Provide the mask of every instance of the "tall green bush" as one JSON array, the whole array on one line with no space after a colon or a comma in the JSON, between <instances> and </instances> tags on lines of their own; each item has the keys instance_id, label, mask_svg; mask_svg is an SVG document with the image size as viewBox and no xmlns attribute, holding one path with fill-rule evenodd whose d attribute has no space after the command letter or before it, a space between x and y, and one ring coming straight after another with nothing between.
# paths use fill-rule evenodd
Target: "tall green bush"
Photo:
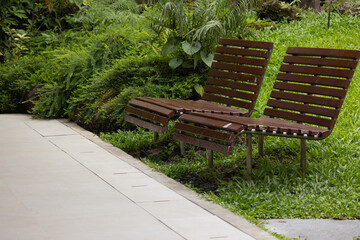
<instances>
[{"instance_id":1,"label":"tall green bush","mask_svg":"<svg viewBox=\"0 0 360 240\"><path fill-rule=\"evenodd\" d=\"M206 69L199 71L189 70L173 71L167 66L168 58L162 58L154 56L149 56L144 58L134 57L119 60L109 68L100 72L92 78L88 80L88 83L77 89L69 101L68 113L71 119L91 130L96 131L107 131L114 130L125 127L123 120L124 109L130 99L135 97L144 96L170 98L180 98L185 99L197 97L193 87L198 84L204 84L205 78L204 72Z\"/></svg>"},{"instance_id":2,"label":"tall green bush","mask_svg":"<svg viewBox=\"0 0 360 240\"><path fill-rule=\"evenodd\" d=\"M213 58L212 52L220 36L236 37L243 36L246 25L246 13L253 0L237 0L233 1L225 0L201 0L192 2L180 0L172 0L168 1L162 0L154 7L153 14L149 16L152 22L152 29L167 40L162 49L162 53L164 56L173 54L174 58L170 60L169 65L174 69L180 66L187 67L195 67L201 61L210 66Z\"/></svg>"}]
</instances>

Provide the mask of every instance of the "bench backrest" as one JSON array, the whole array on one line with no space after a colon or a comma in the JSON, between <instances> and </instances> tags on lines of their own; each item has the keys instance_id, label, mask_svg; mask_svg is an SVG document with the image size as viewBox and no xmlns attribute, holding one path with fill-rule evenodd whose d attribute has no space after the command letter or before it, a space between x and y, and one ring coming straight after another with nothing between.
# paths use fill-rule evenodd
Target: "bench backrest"
<instances>
[{"instance_id":1,"label":"bench backrest","mask_svg":"<svg viewBox=\"0 0 360 240\"><path fill-rule=\"evenodd\" d=\"M202 98L204 100L222 104L232 107L236 107L244 109L251 113L254 108L269 60L274 43L268 42L252 41L236 39L219 39L219 45L216 49L214 57L214 61L209 72L207 82L204 88L205 92Z\"/></svg>"},{"instance_id":2,"label":"bench backrest","mask_svg":"<svg viewBox=\"0 0 360 240\"><path fill-rule=\"evenodd\" d=\"M263 114L272 117L290 120L300 123L305 123L329 129L333 128L339 113L359 59L360 55L360 51L350 50L294 47L289 47L278 75L265 110Z\"/></svg>"}]
</instances>

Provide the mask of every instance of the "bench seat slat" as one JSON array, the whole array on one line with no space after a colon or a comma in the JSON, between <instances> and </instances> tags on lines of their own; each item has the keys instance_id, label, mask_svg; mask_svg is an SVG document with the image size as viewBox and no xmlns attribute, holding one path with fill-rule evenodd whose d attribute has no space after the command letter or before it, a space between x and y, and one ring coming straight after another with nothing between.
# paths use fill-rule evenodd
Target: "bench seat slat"
<instances>
[{"instance_id":1,"label":"bench seat slat","mask_svg":"<svg viewBox=\"0 0 360 240\"><path fill-rule=\"evenodd\" d=\"M344 88L348 88L350 81L349 81L345 79L333 78L329 78L317 76L300 75L296 74L283 73L279 73L277 77L278 80L289 81L303 83L313 84L318 85L322 85L326 86Z\"/></svg>"},{"instance_id":2,"label":"bench seat slat","mask_svg":"<svg viewBox=\"0 0 360 240\"><path fill-rule=\"evenodd\" d=\"M285 109L297 111L305 113L320 115L328 117L337 118L338 114L339 114L339 110L335 109L325 108L296 103L271 99L270 99L267 104L268 106L276 108L280 108Z\"/></svg>"},{"instance_id":3,"label":"bench seat slat","mask_svg":"<svg viewBox=\"0 0 360 240\"><path fill-rule=\"evenodd\" d=\"M205 91L206 92L211 93L224 95L227 97L234 97L248 100L253 101L255 101L257 97L258 96L252 93L249 93L235 90L222 88L220 87L207 85L204 89Z\"/></svg>"},{"instance_id":4,"label":"bench seat slat","mask_svg":"<svg viewBox=\"0 0 360 240\"><path fill-rule=\"evenodd\" d=\"M264 113L264 115L271 117L274 117L286 119L305 123L312 124L325 127L332 128L335 122L335 121L331 119L323 118L312 116L302 114L286 111L275 109L265 108Z\"/></svg>"},{"instance_id":5,"label":"bench seat slat","mask_svg":"<svg viewBox=\"0 0 360 240\"><path fill-rule=\"evenodd\" d=\"M194 111L207 112L211 112L223 114L244 115L248 114L248 112L244 110L226 106L202 100L192 101L194 100L172 99L161 99L161 103L174 106L174 107L178 107L179 111L176 113L180 114L183 112L190 112ZM149 98L146 100L155 100L153 101L160 100L160 99L154 98Z\"/></svg>"},{"instance_id":6,"label":"bench seat slat","mask_svg":"<svg viewBox=\"0 0 360 240\"><path fill-rule=\"evenodd\" d=\"M339 69L331 68L317 67L307 66L287 65L285 64L280 67L280 71L285 72L291 72L296 73L309 74L327 76L339 77L348 78L352 78L354 71L352 70Z\"/></svg>"},{"instance_id":7,"label":"bench seat slat","mask_svg":"<svg viewBox=\"0 0 360 240\"><path fill-rule=\"evenodd\" d=\"M205 117L200 114L207 114L205 113L194 113L192 114L188 114L182 115L179 119L180 121L185 122L189 122L210 127L234 132L238 132L242 130L244 126L237 124L231 124L229 125L225 120L217 119L217 114L210 114L208 113L207 117ZM221 116L229 116L227 115L218 115ZM214 115L214 117L211 116Z\"/></svg>"},{"instance_id":8,"label":"bench seat slat","mask_svg":"<svg viewBox=\"0 0 360 240\"><path fill-rule=\"evenodd\" d=\"M177 122L174 128L180 131L188 132L191 133L199 135L204 137L208 137L208 138L220 140L228 143L232 143L234 141L235 135L210 129L196 126L191 125L182 123L181 122Z\"/></svg>"},{"instance_id":9,"label":"bench seat slat","mask_svg":"<svg viewBox=\"0 0 360 240\"><path fill-rule=\"evenodd\" d=\"M218 53L227 54L238 55L255 57L264 58L269 58L271 53L268 51L252 50L250 49L236 48L225 46L227 47L222 46L216 47L215 53L216 52Z\"/></svg>"},{"instance_id":10,"label":"bench seat slat","mask_svg":"<svg viewBox=\"0 0 360 240\"><path fill-rule=\"evenodd\" d=\"M259 83L259 85L262 81L262 77L260 76L249 75L231 72L216 70L213 69L209 71L209 76L217 77L239 81L243 81L255 83Z\"/></svg>"},{"instance_id":11,"label":"bench seat slat","mask_svg":"<svg viewBox=\"0 0 360 240\"><path fill-rule=\"evenodd\" d=\"M272 91L270 97L275 98L283 99L293 101L303 102L304 103L313 104L325 106L339 108L342 106L342 101L338 99L321 97L316 96L306 95L294 93L285 92L277 91Z\"/></svg>"},{"instance_id":12,"label":"bench seat slat","mask_svg":"<svg viewBox=\"0 0 360 240\"><path fill-rule=\"evenodd\" d=\"M247 109L252 109L254 104L254 103L247 102L235 99L219 96L212 94L208 93L204 93L202 98L203 100L215 102L233 106L242 108Z\"/></svg>"},{"instance_id":13,"label":"bench seat slat","mask_svg":"<svg viewBox=\"0 0 360 240\"><path fill-rule=\"evenodd\" d=\"M258 66L264 67L267 65L268 61L268 60L256 58L244 57L235 56L229 55L215 54L214 56L214 60L221 62L229 62L243 64Z\"/></svg>"},{"instance_id":14,"label":"bench seat slat","mask_svg":"<svg viewBox=\"0 0 360 240\"><path fill-rule=\"evenodd\" d=\"M206 140L190 136L189 136L175 132L172 139L187 143L204 148L209 149L226 154L232 154L232 146L224 145Z\"/></svg>"},{"instance_id":15,"label":"bench seat slat","mask_svg":"<svg viewBox=\"0 0 360 240\"><path fill-rule=\"evenodd\" d=\"M334 59L319 58L315 58L296 56L286 56L284 57L284 61L285 63L302 64L312 65L325 66L340 67L347 68L354 68L357 66L357 62L354 60Z\"/></svg>"},{"instance_id":16,"label":"bench seat slat","mask_svg":"<svg viewBox=\"0 0 360 240\"><path fill-rule=\"evenodd\" d=\"M241 65L224 63L220 62L214 62L211 67L214 69L228 70L230 71L246 73L259 75L263 75L265 73L265 69L264 68L245 66Z\"/></svg>"},{"instance_id":17,"label":"bench seat slat","mask_svg":"<svg viewBox=\"0 0 360 240\"><path fill-rule=\"evenodd\" d=\"M225 87L227 87L240 90L249 91L256 93L258 93L260 89L260 86L258 85L240 82L226 80L214 78L208 78L207 80L207 84L210 85L215 85Z\"/></svg>"},{"instance_id":18,"label":"bench seat slat","mask_svg":"<svg viewBox=\"0 0 360 240\"><path fill-rule=\"evenodd\" d=\"M289 47L287 50L287 54L302 55L312 56L316 56L346 58L358 59L360 56L360 52L352 50L335 49L319 48L296 47Z\"/></svg>"},{"instance_id":19,"label":"bench seat slat","mask_svg":"<svg viewBox=\"0 0 360 240\"><path fill-rule=\"evenodd\" d=\"M274 88L275 89L291 91L298 92L313 94L322 95L340 98L344 98L346 94L346 90L342 89L338 89L323 87L307 85L297 84L285 82L275 82L273 89ZM304 98L306 98L305 95Z\"/></svg>"},{"instance_id":20,"label":"bench seat slat","mask_svg":"<svg viewBox=\"0 0 360 240\"><path fill-rule=\"evenodd\" d=\"M195 115L200 117L207 118L215 119L221 121L225 121L229 123L233 123L237 124L242 125L247 128L249 128L252 126L257 126L257 129L265 128L271 130L275 130L284 127L288 129L295 129L299 132L299 130L312 132L317 133L325 133L330 131L327 129L311 126L285 120L266 117L253 118L233 116L229 115L220 115L205 113L193 113L190 115ZM183 115L182 118L187 118L189 115ZM238 132L241 132L243 129L240 128Z\"/></svg>"},{"instance_id":21,"label":"bench seat slat","mask_svg":"<svg viewBox=\"0 0 360 240\"><path fill-rule=\"evenodd\" d=\"M129 115L125 115L124 118L125 121L129 122L142 127L158 133L164 134L166 131L167 126L160 126L143 120Z\"/></svg>"},{"instance_id":22,"label":"bench seat slat","mask_svg":"<svg viewBox=\"0 0 360 240\"><path fill-rule=\"evenodd\" d=\"M168 118L166 117L161 116L147 111L145 111L141 109L130 106L126 106L125 111L129 113L151 121L156 122L161 124L166 125L168 121Z\"/></svg>"},{"instance_id":23,"label":"bench seat slat","mask_svg":"<svg viewBox=\"0 0 360 240\"><path fill-rule=\"evenodd\" d=\"M175 114L175 113L174 109L170 109L160 106L150 103L142 101L136 99L132 99L129 103L131 105L149 110L153 111L162 115L164 115L170 117L174 116Z\"/></svg>"},{"instance_id":24,"label":"bench seat slat","mask_svg":"<svg viewBox=\"0 0 360 240\"><path fill-rule=\"evenodd\" d=\"M273 43L271 42L258 41L244 40L239 41L238 39L232 39L220 38L219 40L219 44L225 45L229 45L245 47L254 48L258 48L270 50L273 48Z\"/></svg>"}]
</instances>

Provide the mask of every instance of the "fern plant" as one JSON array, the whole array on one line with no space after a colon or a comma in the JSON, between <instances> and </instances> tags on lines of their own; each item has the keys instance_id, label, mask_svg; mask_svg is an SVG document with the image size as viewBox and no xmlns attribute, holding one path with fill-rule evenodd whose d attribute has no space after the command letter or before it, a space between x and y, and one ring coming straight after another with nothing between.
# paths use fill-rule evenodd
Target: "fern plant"
<instances>
[{"instance_id":1,"label":"fern plant","mask_svg":"<svg viewBox=\"0 0 360 240\"><path fill-rule=\"evenodd\" d=\"M161 0L154 8L150 16L152 29L158 34L166 38L166 42L162 49L162 55L166 56L172 53L175 57L170 60L169 65L174 69L182 65L184 67L195 67L200 60L210 67L213 57L212 53L216 44L220 36L233 37L239 37L244 33L246 25L246 15L247 11L252 4L254 0L202 0L191 2L187 2L183 0Z\"/></svg>"}]
</instances>

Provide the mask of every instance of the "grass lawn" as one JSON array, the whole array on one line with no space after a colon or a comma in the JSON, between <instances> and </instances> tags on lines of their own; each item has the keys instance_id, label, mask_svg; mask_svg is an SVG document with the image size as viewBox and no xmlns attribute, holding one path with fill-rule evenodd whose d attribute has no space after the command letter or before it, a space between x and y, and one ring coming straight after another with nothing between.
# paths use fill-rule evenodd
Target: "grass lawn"
<instances>
[{"instance_id":1,"label":"grass lawn","mask_svg":"<svg viewBox=\"0 0 360 240\"><path fill-rule=\"evenodd\" d=\"M103 139L132 154L156 169L197 191L207 198L253 221L257 222L262 219L279 218L325 218L348 219L360 218L360 74L360 69L357 69L344 104L333 133L323 141L307 141L307 175L302 177L299 164L299 140L273 137L266 137L264 144L265 157L257 159L256 165L253 169L253 181L245 181L245 151L244 140L241 135L232 156L218 153L214 153L215 170L208 170L206 152L202 149L186 145L186 156L179 156L179 143L171 140L171 130L166 136L162 136L159 143L153 142L153 133L138 128L134 131L121 131L109 134L99 134ZM327 30L327 15L324 13L319 15L309 14L304 20L288 23L283 23L274 28L256 32L250 39L274 42L274 49L255 111L254 117L260 116L263 111L287 47L292 46L352 49L360 49L360 18L349 16L332 15L331 28ZM256 149L253 156L257 156Z\"/></svg>"}]
</instances>

